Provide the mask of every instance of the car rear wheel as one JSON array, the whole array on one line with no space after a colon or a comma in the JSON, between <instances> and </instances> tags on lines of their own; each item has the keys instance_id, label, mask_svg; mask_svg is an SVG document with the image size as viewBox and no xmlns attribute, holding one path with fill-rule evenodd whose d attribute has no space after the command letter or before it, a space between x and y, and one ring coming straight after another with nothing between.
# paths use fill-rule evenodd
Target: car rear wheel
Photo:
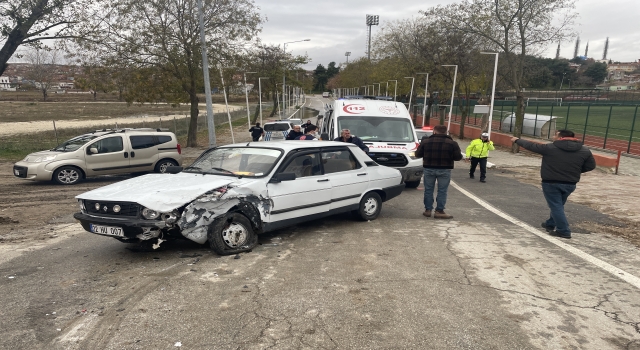
<instances>
[{"instance_id":1,"label":"car rear wheel","mask_svg":"<svg viewBox=\"0 0 640 350\"><path fill-rule=\"evenodd\" d=\"M417 188L420 184L421 181L419 180L417 181L405 181L405 187L408 188Z\"/></svg>"},{"instance_id":2,"label":"car rear wheel","mask_svg":"<svg viewBox=\"0 0 640 350\"><path fill-rule=\"evenodd\" d=\"M168 159L163 159L156 164L155 168L155 172L158 173L165 173L168 166L176 166L179 164L178 163L172 160Z\"/></svg>"},{"instance_id":3,"label":"car rear wheel","mask_svg":"<svg viewBox=\"0 0 640 350\"><path fill-rule=\"evenodd\" d=\"M63 167L56 169L53 174L53 181L58 184L65 185L74 185L78 183L82 180L83 174L81 170L75 167L71 166L63 166Z\"/></svg>"},{"instance_id":4,"label":"car rear wheel","mask_svg":"<svg viewBox=\"0 0 640 350\"><path fill-rule=\"evenodd\" d=\"M375 192L369 192L361 199L358 210L354 211L354 214L360 219L364 221L375 220L379 216L382 206L382 202L381 198L379 194Z\"/></svg>"},{"instance_id":5,"label":"car rear wheel","mask_svg":"<svg viewBox=\"0 0 640 350\"><path fill-rule=\"evenodd\" d=\"M253 230L251 223L244 215L237 213L228 213L224 216L219 218L209 227L208 238L210 246L218 255L229 255L251 250L257 245L258 241L257 236Z\"/></svg>"}]
</instances>

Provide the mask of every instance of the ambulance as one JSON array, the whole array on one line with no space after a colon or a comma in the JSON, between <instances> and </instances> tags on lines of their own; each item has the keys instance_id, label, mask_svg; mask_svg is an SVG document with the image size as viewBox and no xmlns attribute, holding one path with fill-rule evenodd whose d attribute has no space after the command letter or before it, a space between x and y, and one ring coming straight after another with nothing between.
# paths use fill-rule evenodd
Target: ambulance
<instances>
[{"instance_id":1,"label":"ambulance","mask_svg":"<svg viewBox=\"0 0 640 350\"><path fill-rule=\"evenodd\" d=\"M401 172L406 187L411 188L418 187L423 176L422 159L414 156L419 144L410 114L404 104L399 102L370 99L340 99L335 101L318 116L318 126L320 130L322 140L333 140L341 135L341 129L349 129L352 135L359 137L369 149L368 156L378 164L395 168Z\"/></svg>"}]
</instances>

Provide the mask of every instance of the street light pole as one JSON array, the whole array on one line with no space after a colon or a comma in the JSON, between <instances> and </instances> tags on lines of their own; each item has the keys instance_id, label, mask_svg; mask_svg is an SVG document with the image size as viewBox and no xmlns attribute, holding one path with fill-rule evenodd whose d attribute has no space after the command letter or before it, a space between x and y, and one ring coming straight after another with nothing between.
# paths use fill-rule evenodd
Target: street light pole
<instances>
[{"instance_id":1,"label":"street light pole","mask_svg":"<svg viewBox=\"0 0 640 350\"><path fill-rule=\"evenodd\" d=\"M248 125L251 126L250 118L250 114L248 98L248 90L246 80L246 74L251 74L256 73L258 72L244 72L244 85L246 101L247 111Z\"/></svg>"},{"instance_id":2,"label":"street light pole","mask_svg":"<svg viewBox=\"0 0 640 350\"><path fill-rule=\"evenodd\" d=\"M457 73L458 65L441 65L444 67L451 67L451 66L455 67L453 84L452 91L451 101L450 105L449 118L447 128L447 130L449 133L451 120L453 103L454 98L456 81L457 77Z\"/></svg>"},{"instance_id":3,"label":"street light pole","mask_svg":"<svg viewBox=\"0 0 640 350\"><path fill-rule=\"evenodd\" d=\"M497 52L494 53L490 52L481 52L481 54L495 54L494 72L492 88L492 93L491 98L489 115L488 128L487 133L489 134L489 138L490 140L492 125L492 117L494 105L495 91L497 77L497 73L498 63L499 53Z\"/></svg>"},{"instance_id":4,"label":"street light pole","mask_svg":"<svg viewBox=\"0 0 640 350\"><path fill-rule=\"evenodd\" d=\"M404 77L407 79L412 79L411 89L410 93L410 97L409 101L408 108L409 113L411 113L410 107L411 108L412 95L414 86L415 78L413 77Z\"/></svg>"},{"instance_id":5,"label":"street light pole","mask_svg":"<svg viewBox=\"0 0 640 350\"><path fill-rule=\"evenodd\" d=\"M394 101L396 101L397 91L397 80L389 80L387 81L391 81L395 82L394 93Z\"/></svg>"},{"instance_id":6,"label":"street light pole","mask_svg":"<svg viewBox=\"0 0 640 350\"><path fill-rule=\"evenodd\" d=\"M422 127L426 126L425 125L426 113L427 99L428 89L429 73L417 73L417 75L426 75L425 92L424 100L423 104L422 121Z\"/></svg>"},{"instance_id":7,"label":"street light pole","mask_svg":"<svg viewBox=\"0 0 640 350\"><path fill-rule=\"evenodd\" d=\"M377 84L378 86L378 96L380 93L380 83L374 83L373 82L374 88L374 96L375 94L375 85Z\"/></svg>"},{"instance_id":8,"label":"street light pole","mask_svg":"<svg viewBox=\"0 0 640 350\"><path fill-rule=\"evenodd\" d=\"M389 81L386 82L386 88L385 95L387 98L388 94L388 83Z\"/></svg>"},{"instance_id":9,"label":"street light pole","mask_svg":"<svg viewBox=\"0 0 640 350\"><path fill-rule=\"evenodd\" d=\"M286 75L286 71L284 65L283 66L283 88L282 99L283 103L282 110L283 114L282 115L283 117L286 112L285 99L285 95ZM283 45L283 49L285 56L284 58L286 58L286 45L292 43L302 42L306 41L310 41L310 39L304 39L302 40L293 41L289 42L285 42Z\"/></svg>"},{"instance_id":10,"label":"street light pole","mask_svg":"<svg viewBox=\"0 0 640 350\"><path fill-rule=\"evenodd\" d=\"M222 66L220 66L220 74L223 91L226 109L228 116L228 120L232 139L232 143L235 143L233 131L233 127L229 108L228 103L226 91L223 74Z\"/></svg>"},{"instance_id":11,"label":"street light pole","mask_svg":"<svg viewBox=\"0 0 640 350\"><path fill-rule=\"evenodd\" d=\"M258 82L259 80L259 99L260 117L260 122L261 126L263 125L262 110L261 90L261 79L269 79L269 77L259 77Z\"/></svg>"}]
</instances>

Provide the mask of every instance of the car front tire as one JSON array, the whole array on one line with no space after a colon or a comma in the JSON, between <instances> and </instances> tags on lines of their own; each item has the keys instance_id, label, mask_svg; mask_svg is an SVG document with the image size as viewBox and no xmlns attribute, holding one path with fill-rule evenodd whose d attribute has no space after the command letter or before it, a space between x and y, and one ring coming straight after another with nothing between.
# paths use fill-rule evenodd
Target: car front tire
<instances>
[{"instance_id":1,"label":"car front tire","mask_svg":"<svg viewBox=\"0 0 640 350\"><path fill-rule=\"evenodd\" d=\"M220 255L230 255L251 250L257 246L258 240L250 221L244 215L237 213L229 213L217 219L209 228L208 235L208 239L211 249Z\"/></svg>"},{"instance_id":2,"label":"car front tire","mask_svg":"<svg viewBox=\"0 0 640 350\"><path fill-rule=\"evenodd\" d=\"M158 173L165 173L168 166L178 166L178 163L172 160L168 159L163 159L156 164L155 168L155 172Z\"/></svg>"},{"instance_id":3,"label":"car front tire","mask_svg":"<svg viewBox=\"0 0 640 350\"><path fill-rule=\"evenodd\" d=\"M408 188L417 188L420 184L421 181L419 180L417 181L406 181L405 183L405 187Z\"/></svg>"},{"instance_id":4,"label":"car front tire","mask_svg":"<svg viewBox=\"0 0 640 350\"><path fill-rule=\"evenodd\" d=\"M55 170L53 174L53 181L58 184L63 185L74 185L78 183L82 180L83 176L82 171L78 168L71 166L64 166Z\"/></svg>"},{"instance_id":5,"label":"car front tire","mask_svg":"<svg viewBox=\"0 0 640 350\"><path fill-rule=\"evenodd\" d=\"M382 202L381 198L379 194L375 192L369 192L363 196L360 202L358 210L354 212L359 219L364 221L375 220L379 215L381 211L382 206Z\"/></svg>"}]
</instances>

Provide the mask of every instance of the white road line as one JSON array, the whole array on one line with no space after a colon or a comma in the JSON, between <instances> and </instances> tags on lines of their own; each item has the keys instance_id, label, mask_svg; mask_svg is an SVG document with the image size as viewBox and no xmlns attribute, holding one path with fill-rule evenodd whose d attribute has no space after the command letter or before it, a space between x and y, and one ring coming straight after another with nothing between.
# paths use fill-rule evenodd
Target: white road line
<instances>
[{"instance_id":1,"label":"white road line","mask_svg":"<svg viewBox=\"0 0 640 350\"><path fill-rule=\"evenodd\" d=\"M450 181L451 185L459 191L479 204L488 210L520 227L549 242L571 253L619 278L637 288L640 289L640 278L637 277L619 268L590 255L572 246L560 241L560 238L556 238L545 233L544 234L539 230L501 211L490 204L464 189L453 181Z\"/></svg>"}]
</instances>

